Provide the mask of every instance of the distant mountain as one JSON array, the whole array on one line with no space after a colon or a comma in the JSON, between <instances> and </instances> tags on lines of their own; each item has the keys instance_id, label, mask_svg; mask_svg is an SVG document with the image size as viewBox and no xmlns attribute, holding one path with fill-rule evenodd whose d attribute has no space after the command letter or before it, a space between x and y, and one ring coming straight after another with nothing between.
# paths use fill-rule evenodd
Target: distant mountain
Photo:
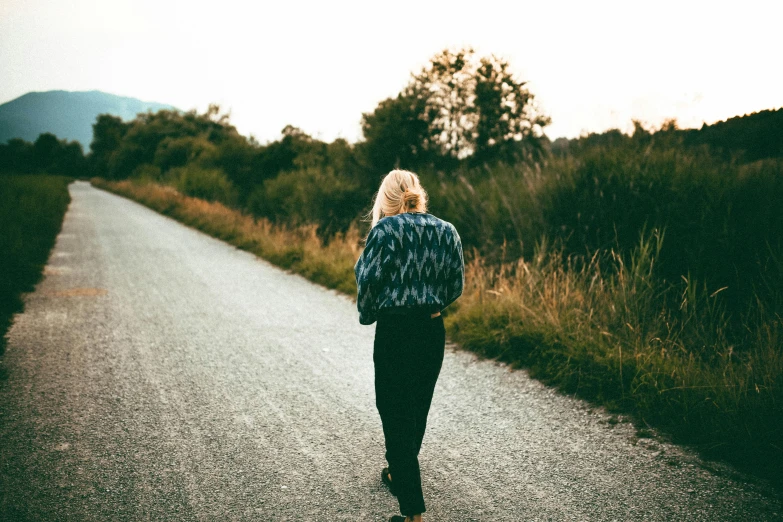
<instances>
[{"instance_id":1,"label":"distant mountain","mask_svg":"<svg viewBox=\"0 0 783 522\"><path fill-rule=\"evenodd\" d=\"M114 95L99 91L70 92L70 91L31 92L0 105L0 143L4 143L13 138L21 138L32 143L41 133L51 132L61 139L78 140L86 151L92 139L92 126L98 115L106 113L118 116L125 120L133 119L139 112L156 111L163 109L173 109L173 106L152 102L146 102L133 98Z\"/></svg>"}]
</instances>

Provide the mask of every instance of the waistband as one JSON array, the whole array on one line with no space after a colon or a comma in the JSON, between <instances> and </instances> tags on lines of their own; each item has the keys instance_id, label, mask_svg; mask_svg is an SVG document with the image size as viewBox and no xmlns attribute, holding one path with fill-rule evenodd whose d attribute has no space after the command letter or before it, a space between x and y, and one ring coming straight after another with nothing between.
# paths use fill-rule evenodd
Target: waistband
<instances>
[{"instance_id":1,"label":"waistband","mask_svg":"<svg viewBox=\"0 0 783 522\"><path fill-rule=\"evenodd\" d=\"M378 315L380 317L429 317L434 313L438 313L441 311L437 308L423 307L391 307L379 310Z\"/></svg>"}]
</instances>

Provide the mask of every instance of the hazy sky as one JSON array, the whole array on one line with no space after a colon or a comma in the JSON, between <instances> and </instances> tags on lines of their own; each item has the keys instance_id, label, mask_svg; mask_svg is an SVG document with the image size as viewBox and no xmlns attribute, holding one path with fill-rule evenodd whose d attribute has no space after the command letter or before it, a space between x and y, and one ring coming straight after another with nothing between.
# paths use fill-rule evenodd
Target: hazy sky
<instances>
[{"instance_id":1,"label":"hazy sky","mask_svg":"<svg viewBox=\"0 0 783 522\"><path fill-rule=\"evenodd\" d=\"M293 1L39 0L0 0L0 103L30 91L95 89L202 111L212 101L231 109L232 121L243 134L252 134L263 142L277 138L287 123L322 139L359 139L361 113L372 111L380 100L399 93L413 71L419 70L432 55L446 47L471 45L481 54L493 53L507 59L554 122L545 131L552 138L617 127L628 130L634 117L657 127L665 118L676 117L682 127L698 126L740 114L783 106L783 73L780 68L782 1L659 1L460 1Z\"/></svg>"}]
</instances>

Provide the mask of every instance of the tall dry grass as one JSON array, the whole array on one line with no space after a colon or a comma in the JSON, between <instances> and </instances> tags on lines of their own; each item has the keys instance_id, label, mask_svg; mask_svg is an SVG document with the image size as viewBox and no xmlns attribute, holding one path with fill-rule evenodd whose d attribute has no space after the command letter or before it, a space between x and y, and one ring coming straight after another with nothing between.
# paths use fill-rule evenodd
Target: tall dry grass
<instances>
[{"instance_id":1,"label":"tall dry grass","mask_svg":"<svg viewBox=\"0 0 783 522\"><path fill-rule=\"evenodd\" d=\"M720 455L778 476L783 452L783 318L759 308L742 319L746 333L739 344L729 334L729 321L721 289L703 288L684 277L679 283L665 286L655 277L656 263L665 235L655 230L642 236L629 261L612 251L597 252L589 260L572 256L563 261L562 250L539 243L532 259L488 266L478 257L467 266L466 289L455 310L446 318L451 337L466 349L528 369L533 376L573 394L604 404L614 410L636 413L639 424L661 427L677 440L692 443L711 455Z\"/></svg>"}]
</instances>

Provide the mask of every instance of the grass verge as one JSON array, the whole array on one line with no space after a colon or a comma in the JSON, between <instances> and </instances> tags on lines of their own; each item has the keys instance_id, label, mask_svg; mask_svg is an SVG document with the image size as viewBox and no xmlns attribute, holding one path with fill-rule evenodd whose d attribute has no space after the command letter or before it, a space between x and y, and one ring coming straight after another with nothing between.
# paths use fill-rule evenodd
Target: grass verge
<instances>
[{"instance_id":1,"label":"grass verge","mask_svg":"<svg viewBox=\"0 0 783 522\"><path fill-rule=\"evenodd\" d=\"M532 376L569 393L602 405L613 411L633 414L638 426L660 428L678 442L692 444L706 456L727 459L745 470L770 479L780 488L783 456L783 317L762 307L753 308L741 319L746 333L741 339L729 336L728 319L718 289L701 288L686 279L677 284L662 285L653 275L664 235L656 231L642 236L628 263L613 252L599 252L590 260L563 257L561 251L539 243L533 259L488 266L477 256L466 268L466 288L462 298L449 309L446 320L450 338L481 356L528 368ZM354 296L356 291L352 267L360 251L356 229L323 245L314 227L286 228L255 219L223 205L185 196L170 188L151 183L94 179L92 184L129 198L331 288Z\"/></svg>"},{"instance_id":2,"label":"grass verge","mask_svg":"<svg viewBox=\"0 0 783 522\"><path fill-rule=\"evenodd\" d=\"M218 202L211 202L183 195L171 187L148 182L125 181L113 182L94 177L90 182L95 186L136 201L158 212L261 257L280 267L302 275L314 282L350 295L356 293L353 266L360 252L358 230L350 229L346 234L334 237L326 245L316 234L317 226L307 226L294 228L275 225L263 218L258 219L229 208Z\"/></svg>"},{"instance_id":3,"label":"grass verge","mask_svg":"<svg viewBox=\"0 0 783 522\"><path fill-rule=\"evenodd\" d=\"M23 309L22 293L31 291L39 280L62 223L70 198L67 186L73 179L62 176L35 175L2 175L0 179L0 270L0 355L5 351L5 336L11 324L13 315Z\"/></svg>"},{"instance_id":4,"label":"grass verge","mask_svg":"<svg viewBox=\"0 0 783 522\"><path fill-rule=\"evenodd\" d=\"M540 245L533 259L487 267L477 258L467 268L466 289L455 311L446 318L450 337L465 349L527 369L532 376L567 393L607 407L611 411L632 414L639 429L657 428L677 442L692 445L707 457L730 461L745 471L770 479L779 488L783 487L783 318L759 306L741 318L745 333L742 337L729 335L729 319L716 291L702 288L684 279L679 284L663 285L654 276L654 263L662 239L657 232L643 238L628 264L612 252L598 253L588 262L573 258L564 262L560 252Z\"/></svg>"}]
</instances>

